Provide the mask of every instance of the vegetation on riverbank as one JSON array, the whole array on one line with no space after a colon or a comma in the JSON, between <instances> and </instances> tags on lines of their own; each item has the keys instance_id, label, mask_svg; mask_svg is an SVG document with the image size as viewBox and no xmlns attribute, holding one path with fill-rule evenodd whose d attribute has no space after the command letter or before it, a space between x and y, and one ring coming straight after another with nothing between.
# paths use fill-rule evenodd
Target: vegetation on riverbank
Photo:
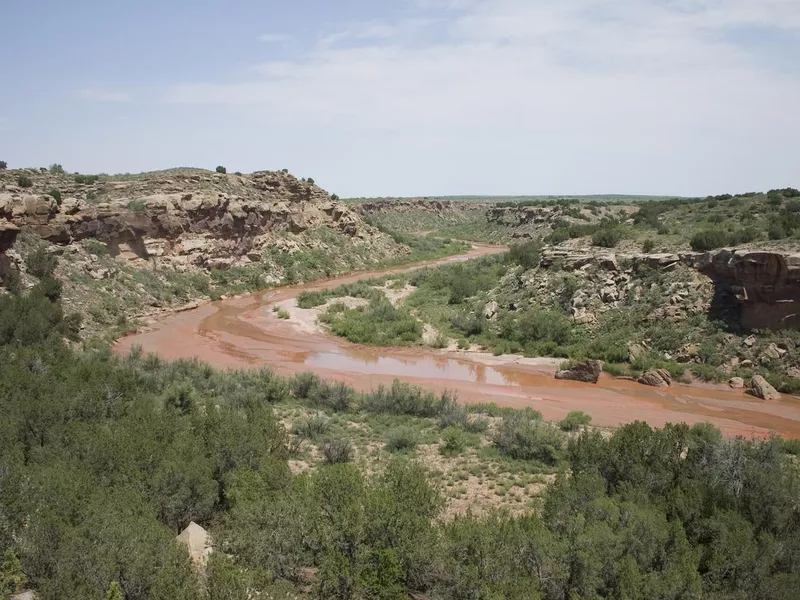
<instances>
[{"instance_id":1,"label":"vegetation on riverbank","mask_svg":"<svg viewBox=\"0 0 800 600\"><path fill-rule=\"evenodd\" d=\"M800 364L800 332L793 330L747 332L714 312L712 305L713 287L691 269L678 265L666 271L644 265L621 267L622 277L615 271L616 283L608 281L612 275L595 265L591 270L569 270L562 263L542 261L540 244L531 242L513 247L509 253L367 281L299 299L301 306L320 305L332 298L351 295L371 300L368 306L348 308L334 302L319 319L331 325L331 332L355 342L382 345L421 343L439 347L466 348L477 346L499 354L603 360L610 374L635 376L650 369L663 368L687 382L694 377L717 382L739 376L747 380L761 374L782 392L800 393L800 379L793 365ZM391 306L386 296L387 289L411 286L410 292ZM382 336L361 333L368 323L369 331L382 331ZM424 340L419 327L434 332ZM404 328L392 329L401 315ZM583 322L574 315L592 315Z\"/></svg>"},{"instance_id":2,"label":"vegetation on riverbank","mask_svg":"<svg viewBox=\"0 0 800 600\"><path fill-rule=\"evenodd\" d=\"M164 362L136 351L121 360L100 344L65 344L64 338L76 339L76 319L62 315L58 283L46 276L29 294L0 296L0 411L0 546L5 553L3 581L28 581L42 599L102 598L117 585L126 599L242 598L254 592L266 597L407 598L411 592L442 598L705 597L792 598L800 585L800 481L795 444L723 439L714 427L677 425L655 430L640 422L608 434L585 428L578 414L558 428L542 421L539 413L480 406L467 410L447 394L436 396L399 383L364 395L306 373L288 380L268 371L220 372L195 361ZM185 550L173 541L177 532L192 520L211 528L215 547L201 584Z\"/></svg>"},{"instance_id":3,"label":"vegetation on riverbank","mask_svg":"<svg viewBox=\"0 0 800 600\"><path fill-rule=\"evenodd\" d=\"M454 255L468 250L469 245L451 239L394 234L395 240L409 250L402 256L380 259L370 256L369 249L360 250L345 236L328 229L320 229L295 236L298 247L292 252L271 248L259 260L247 266L182 272L167 268L137 266L112 257L104 244L91 240L79 247L73 245L65 248L49 245L33 234L22 233L14 247L27 267L25 274L13 273L6 279L19 280L22 287L34 285L42 275L54 273L63 283L63 296L66 307L84 315L82 338L101 337L112 340L135 329L141 316L195 302L218 299L222 297L260 290L273 286L304 282L367 268L383 268ZM34 264L36 256L48 258L49 264L43 271Z\"/></svg>"}]
</instances>

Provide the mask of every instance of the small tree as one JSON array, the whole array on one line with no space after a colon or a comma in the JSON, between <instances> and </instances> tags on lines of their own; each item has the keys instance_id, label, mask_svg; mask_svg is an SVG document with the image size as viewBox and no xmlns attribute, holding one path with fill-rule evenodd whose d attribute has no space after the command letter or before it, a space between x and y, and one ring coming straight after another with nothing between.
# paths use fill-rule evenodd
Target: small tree
<instances>
[{"instance_id":1,"label":"small tree","mask_svg":"<svg viewBox=\"0 0 800 600\"><path fill-rule=\"evenodd\" d=\"M315 180L314 179L309 177L309 178L306 179L307 183L313 185L315 184Z\"/></svg>"},{"instance_id":2,"label":"small tree","mask_svg":"<svg viewBox=\"0 0 800 600\"><path fill-rule=\"evenodd\" d=\"M0 567L0 598L6 598L11 595L23 591L27 583L27 579L22 570L21 564L15 553L11 549L7 549L4 554L2 564Z\"/></svg>"},{"instance_id":3,"label":"small tree","mask_svg":"<svg viewBox=\"0 0 800 600\"><path fill-rule=\"evenodd\" d=\"M58 259L55 255L50 253L44 248L40 247L35 250L27 257L25 262L28 272L34 276L40 279L51 275L56 270Z\"/></svg>"},{"instance_id":4,"label":"small tree","mask_svg":"<svg viewBox=\"0 0 800 600\"><path fill-rule=\"evenodd\" d=\"M222 167L221 165L216 167L216 172L220 174L225 174L227 173L227 169L223 166Z\"/></svg>"},{"instance_id":5,"label":"small tree","mask_svg":"<svg viewBox=\"0 0 800 600\"><path fill-rule=\"evenodd\" d=\"M17 179L17 183L19 187L25 188L29 188L33 186L33 182L29 176L25 175L19 175Z\"/></svg>"},{"instance_id":6,"label":"small tree","mask_svg":"<svg viewBox=\"0 0 800 600\"><path fill-rule=\"evenodd\" d=\"M105 600L124 600L124 596L119 584L117 581L112 581L105 596Z\"/></svg>"},{"instance_id":7,"label":"small tree","mask_svg":"<svg viewBox=\"0 0 800 600\"><path fill-rule=\"evenodd\" d=\"M56 202L58 206L61 206L62 202L62 195L59 189L53 189L48 192L48 195L52 196Z\"/></svg>"},{"instance_id":8,"label":"small tree","mask_svg":"<svg viewBox=\"0 0 800 600\"><path fill-rule=\"evenodd\" d=\"M655 243L653 239L649 238L644 240L642 244L642 248L643 252L648 253L652 252L655 246Z\"/></svg>"},{"instance_id":9,"label":"small tree","mask_svg":"<svg viewBox=\"0 0 800 600\"><path fill-rule=\"evenodd\" d=\"M7 168L7 162L5 161L0 161L0 170L6 170Z\"/></svg>"},{"instance_id":10,"label":"small tree","mask_svg":"<svg viewBox=\"0 0 800 600\"><path fill-rule=\"evenodd\" d=\"M50 165L49 170L50 173L56 175L65 175L66 173L64 169L60 164L55 163Z\"/></svg>"}]
</instances>

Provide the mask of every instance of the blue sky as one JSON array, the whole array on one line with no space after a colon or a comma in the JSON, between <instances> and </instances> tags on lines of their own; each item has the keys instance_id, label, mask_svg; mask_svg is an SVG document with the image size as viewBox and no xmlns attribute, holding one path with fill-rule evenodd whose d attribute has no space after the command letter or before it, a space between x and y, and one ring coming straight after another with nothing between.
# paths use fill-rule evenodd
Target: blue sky
<instances>
[{"instance_id":1,"label":"blue sky","mask_svg":"<svg viewBox=\"0 0 800 600\"><path fill-rule=\"evenodd\" d=\"M1 0L0 49L5 71L0 88L0 158L15 166L40 166L56 162L80 172L134 172L178 166L226 167L230 170L288 169L344 196L381 195L636 193L699 195L800 185L800 7L798 0L334 0L255 1L167 0L111 1Z\"/></svg>"}]
</instances>

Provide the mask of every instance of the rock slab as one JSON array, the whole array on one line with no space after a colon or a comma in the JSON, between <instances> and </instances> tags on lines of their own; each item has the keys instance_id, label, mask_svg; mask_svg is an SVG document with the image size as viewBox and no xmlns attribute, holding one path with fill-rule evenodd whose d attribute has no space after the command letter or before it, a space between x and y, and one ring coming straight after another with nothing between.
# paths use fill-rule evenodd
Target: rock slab
<instances>
[{"instance_id":1,"label":"rock slab","mask_svg":"<svg viewBox=\"0 0 800 600\"><path fill-rule=\"evenodd\" d=\"M671 385L672 381L670 373L664 369L656 369L654 370L647 371L639 377L638 382L642 384L654 387L667 387Z\"/></svg>"},{"instance_id":2,"label":"rock slab","mask_svg":"<svg viewBox=\"0 0 800 600\"><path fill-rule=\"evenodd\" d=\"M559 370L555 375L555 379L578 381L588 383L597 383L603 368L603 362L595 360L588 360L579 363L568 369Z\"/></svg>"},{"instance_id":3,"label":"rock slab","mask_svg":"<svg viewBox=\"0 0 800 600\"><path fill-rule=\"evenodd\" d=\"M763 376L757 375L752 378L750 385L750 391L755 396L765 400L777 400L781 398L781 394L770 384L767 381Z\"/></svg>"}]
</instances>

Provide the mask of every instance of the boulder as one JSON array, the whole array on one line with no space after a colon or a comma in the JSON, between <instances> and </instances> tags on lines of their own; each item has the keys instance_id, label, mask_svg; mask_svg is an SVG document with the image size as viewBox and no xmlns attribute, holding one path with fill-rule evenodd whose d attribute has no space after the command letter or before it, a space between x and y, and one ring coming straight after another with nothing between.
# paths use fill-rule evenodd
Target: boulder
<instances>
[{"instance_id":1,"label":"boulder","mask_svg":"<svg viewBox=\"0 0 800 600\"><path fill-rule=\"evenodd\" d=\"M603 362L595 360L588 360L576 364L570 368L557 371L555 375L555 379L578 381L588 383L597 383L603 368Z\"/></svg>"},{"instance_id":2,"label":"boulder","mask_svg":"<svg viewBox=\"0 0 800 600\"><path fill-rule=\"evenodd\" d=\"M791 378L796 379L800 379L800 368L796 367L791 367L786 370L786 375Z\"/></svg>"},{"instance_id":3,"label":"boulder","mask_svg":"<svg viewBox=\"0 0 800 600\"><path fill-rule=\"evenodd\" d=\"M629 358L629 362L634 362L639 359L645 356L648 351L646 347L642 344L632 343L628 343Z\"/></svg>"},{"instance_id":4,"label":"boulder","mask_svg":"<svg viewBox=\"0 0 800 600\"><path fill-rule=\"evenodd\" d=\"M781 398L781 394L770 384L767 382L765 378L759 375L755 375L750 382L750 392L755 396L765 400L777 400Z\"/></svg>"},{"instance_id":5,"label":"boulder","mask_svg":"<svg viewBox=\"0 0 800 600\"><path fill-rule=\"evenodd\" d=\"M499 309L499 304L495 301L491 301L485 305L483 313L486 318L489 319L493 318L497 313Z\"/></svg>"},{"instance_id":6,"label":"boulder","mask_svg":"<svg viewBox=\"0 0 800 600\"><path fill-rule=\"evenodd\" d=\"M211 539L207 531L202 527L194 522L192 522L175 538L178 542L186 546L192 560L196 564L200 564L204 563L208 556L212 552Z\"/></svg>"},{"instance_id":7,"label":"boulder","mask_svg":"<svg viewBox=\"0 0 800 600\"><path fill-rule=\"evenodd\" d=\"M744 379L740 377L732 377L728 382L729 387L733 389L744 389L745 385Z\"/></svg>"},{"instance_id":8,"label":"boulder","mask_svg":"<svg viewBox=\"0 0 800 600\"><path fill-rule=\"evenodd\" d=\"M667 387L671 385L672 381L670 373L663 369L657 369L648 371L642 374L638 380L639 383L654 387Z\"/></svg>"}]
</instances>

